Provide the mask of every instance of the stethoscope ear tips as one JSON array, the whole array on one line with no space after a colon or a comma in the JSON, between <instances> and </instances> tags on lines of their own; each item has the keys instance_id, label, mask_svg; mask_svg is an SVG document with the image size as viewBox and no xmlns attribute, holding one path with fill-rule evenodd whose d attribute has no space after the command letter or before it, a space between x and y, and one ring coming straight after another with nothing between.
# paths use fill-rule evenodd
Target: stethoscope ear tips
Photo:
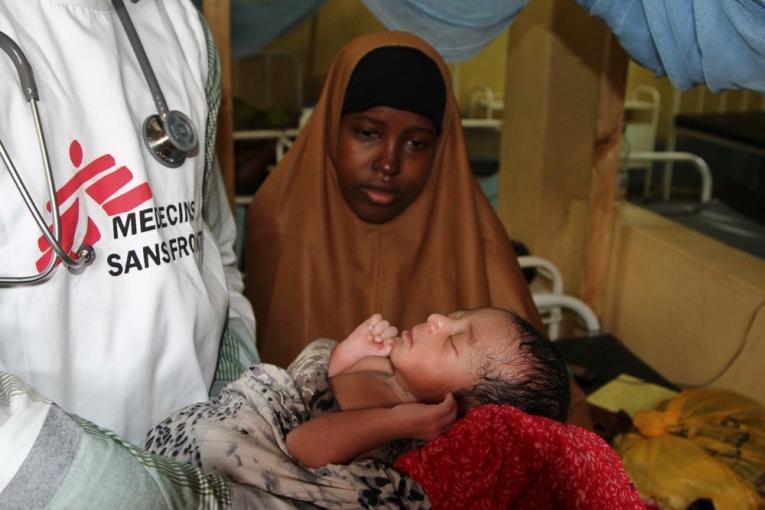
<instances>
[{"instance_id":1,"label":"stethoscope ear tips","mask_svg":"<svg viewBox=\"0 0 765 510\"><path fill-rule=\"evenodd\" d=\"M163 118L158 114L151 115L143 123L143 139L151 154L163 165L174 168L182 165L186 159L190 155L197 149L198 141L194 128L189 118L181 112L174 110L168 112Z\"/></svg>"}]
</instances>

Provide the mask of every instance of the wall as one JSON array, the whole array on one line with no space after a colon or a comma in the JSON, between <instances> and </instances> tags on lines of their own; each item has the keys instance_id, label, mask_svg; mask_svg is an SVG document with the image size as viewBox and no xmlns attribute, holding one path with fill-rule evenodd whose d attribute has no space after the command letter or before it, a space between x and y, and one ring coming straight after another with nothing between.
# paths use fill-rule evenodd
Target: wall
<instances>
[{"instance_id":1,"label":"wall","mask_svg":"<svg viewBox=\"0 0 765 510\"><path fill-rule=\"evenodd\" d=\"M509 30L507 60L507 79L499 185L499 214L512 237L525 243L533 253L551 260L563 272L565 292L575 295L586 289L590 295L582 295L596 310L605 286L605 273L599 260L608 256L612 214L612 197L615 192L622 124L627 59L602 20L590 16L573 0L533 0L519 15Z\"/></svg>"},{"instance_id":2,"label":"wall","mask_svg":"<svg viewBox=\"0 0 765 510\"><path fill-rule=\"evenodd\" d=\"M311 18L294 29L273 41L263 50L289 53L295 56L304 70L303 86L305 102L310 104L318 97L325 77L336 53L344 44L358 35L385 30L384 26L369 12L360 0L327 0ZM464 111L468 108L470 92L477 86L489 86L496 94L502 94L505 87L505 56L507 44L507 32L504 32L472 59L450 67L458 80L453 86ZM263 62L263 57L253 56L234 63L234 95L260 108L267 107ZM290 109L295 106L295 74L293 68L285 61L275 61L273 71L272 104Z\"/></svg>"},{"instance_id":3,"label":"wall","mask_svg":"<svg viewBox=\"0 0 765 510\"><path fill-rule=\"evenodd\" d=\"M474 90L488 86L496 96L503 97L505 89L506 61L508 31L506 30L496 38L479 53L471 59L460 63L450 64L450 68L452 72L454 92L464 115L467 115L470 103L470 96Z\"/></svg>"},{"instance_id":4,"label":"wall","mask_svg":"<svg viewBox=\"0 0 765 510\"><path fill-rule=\"evenodd\" d=\"M304 104L311 104L319 96L324 78L337 51L348 41L361 34L383 30L384 28L359 0L327 0L313 16L289 32L272 41L264 50L270 52L286 52L295 56L303 70ZM261 109L268 106L263 100L266 95L263 65L263 57L253 56L235 63L234 95L242 98ZM274 80L271 89L274 93L273 105L294 110L295 73L288 66L274 67Z\"/></svg>"}]
</instances>

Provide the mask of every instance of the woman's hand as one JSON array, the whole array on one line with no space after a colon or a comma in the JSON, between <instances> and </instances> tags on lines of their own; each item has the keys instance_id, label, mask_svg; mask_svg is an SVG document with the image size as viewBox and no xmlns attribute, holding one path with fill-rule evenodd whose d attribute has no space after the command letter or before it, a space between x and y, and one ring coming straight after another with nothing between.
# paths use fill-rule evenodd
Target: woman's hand
<instances>
[{"instance_id":1,"label":"woman's hand","mask_svg":"<svg viewBox=\"0 0 765 510\"><path fill-rule=\"evenodd\" d=\"M398 330L394 327L377 312L362 323L344 340L335 348L330 358L328 376L331 377L340 373L363 358L370 356L388 357Z\"/></svg>"},{"instance_id":2,"label":"woman's hand","mask_svg":"<svg viewBox=\"0 0 765 510\"><path fill-rule=\"evenodd\" d=\"M447 431L457 418L457 404L452 394L448 393L442 402L437 404L429 404L415 403L401 404L391 409L397 420L401 422L402 429L407 432L401 436L427 441L431 441Z\"/></svg>"}]
</instances>

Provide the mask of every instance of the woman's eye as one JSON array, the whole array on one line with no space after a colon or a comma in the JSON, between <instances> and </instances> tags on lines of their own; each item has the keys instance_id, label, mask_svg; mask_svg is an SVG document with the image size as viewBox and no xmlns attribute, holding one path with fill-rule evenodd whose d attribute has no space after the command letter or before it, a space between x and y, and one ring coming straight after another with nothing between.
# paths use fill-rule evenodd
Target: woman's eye
<instances>
[{"instance_id":1,"label":"woman's eye","mask_svg":"<svg viewBox=\"0 0 765 510\"><path fill-rule=\"evenodd\" d=\"M419 139L413 139L408 139L407 143L411 149L418 150L422 150L427 148L428 144L424 141Z\"/></svg>"},{"instance_id":2,"label":"woman's eye","mask_svg":"<svg viewBox=\"0 0 765 510\"><path fill-rule=\"evenodd\" d=\"M366 140L373 139L377 138L377 134L375 130L362 128L357 130L357 133L359 137Z\"/></svg>"}]
</instances>

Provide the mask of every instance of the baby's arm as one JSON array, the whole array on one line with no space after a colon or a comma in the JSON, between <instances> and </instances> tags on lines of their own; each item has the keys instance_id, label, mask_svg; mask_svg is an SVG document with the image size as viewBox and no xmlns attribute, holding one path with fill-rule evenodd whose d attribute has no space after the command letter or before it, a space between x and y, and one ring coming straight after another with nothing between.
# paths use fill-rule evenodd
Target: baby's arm
<instances>
[{"instance_id":1,"label":"baby's arm","mask_svg":"<svg viewBox=\"0 0 765 510\"><path fill-rule=\"evenodd\" d=\"M328 367L328 378L341 373L363 358L370 356L377 356L386 357L390 353L394 338L398 332L396 328L392 326L379 314L375 314L361 324L344 340L335 348L331 355Z\"/></svg>"},{"instance_id":2,"label":"baby's arm","mask_svg":"<svg viewBox=\"0 0 765 510\"><path fill-rule=\"evenodd\" d=\"M300 425L289 433L286 440L288 449L292 456L306 466L316 468L330 463L334 464L347 463L359 455L396 440L408 438L430 441L448 429L457 417L457 405L452 395L448 394L442 403L432 405L415 403L411 404L402 404L392 408L363 409L325 414Z\"/></svg>"},{"instance_id":3,"label":"baby's arm","mask_svg":"<svg viewBox=\"0 0 765 510\"><path fill-rule=\"evenodd\" d=\"M397 390L397 384L391 370L388 358L378 357L366 357L339 374L329 378L329 384L333 394L340 408L344 411L356 409L377 408L391 408L400 404L410 402L402 392Z\"/></svg>"}]
</instances>

